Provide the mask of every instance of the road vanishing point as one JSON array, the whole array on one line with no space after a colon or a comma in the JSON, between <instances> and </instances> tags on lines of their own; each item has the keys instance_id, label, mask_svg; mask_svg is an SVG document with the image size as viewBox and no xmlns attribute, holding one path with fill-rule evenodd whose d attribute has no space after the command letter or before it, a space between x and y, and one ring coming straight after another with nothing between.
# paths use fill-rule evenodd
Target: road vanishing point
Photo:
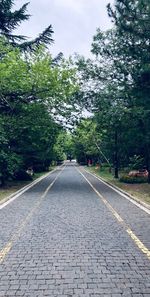
<instances>
[{"instance_id":1,"label":"road vanishing point","mask_svg":"<svg viewBox=\"0 0 150 297\"><path fill-rule=\"evenodd\" d=\"M41 297L46 296L63 297L150 297L150 217L149 212L134 204L119 193L74 163L68 162L48 175L43 179L2 207L0 211L0 297L7 297L16 296Z\"/></svg>"}]
</instances>

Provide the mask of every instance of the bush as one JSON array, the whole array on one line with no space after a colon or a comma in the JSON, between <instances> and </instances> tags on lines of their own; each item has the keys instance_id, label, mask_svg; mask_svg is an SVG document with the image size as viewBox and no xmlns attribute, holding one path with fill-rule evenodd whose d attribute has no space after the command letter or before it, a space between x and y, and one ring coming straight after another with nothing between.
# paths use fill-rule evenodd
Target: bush
<instances>
[{"instance_id":1,"label":"bush","mask_svg":"<svg viewBox=\"0 0 150 297\"><path fill-rule=\"evenodd\" d=\"M58 160L56 161L57 165L62 165L64 161L62 160Z\"/></svg>"},{"instance_id":2,"label":"bush","mask_svg":"<svg viewBox=\"0 0 150 297\"><path fill-rule=\"evenodd\" d=\"M124 175L120 177L120 182L128 183L132 184L139 183L146 183L148 181L147 178L148 177L138 177L140 176L135 177L135 176Z\"/></svg>"},{"instance_id":3,"label":"bush","mask_svg":"<svg viewBox=\"0 0 150 297\"><path fill-rule=\"evenodd\" d=\"M102 163L100 164L102 168L106 168L107 169L108 168L109 170L110 166L108 163Z\"/></svg>"},{"instance_id":4,"label":"bush","mask_svg":"<svg viewBox=\"0 0 150 297\"><path fill-rule=\"evenodd\" d=\"M139 168L143 168L144 164L144 158L138 155L134 155L133 157L130 157L130 161L129 168L131 170L138 170Z\"/></svg>"},{"instance_id":5,"label":"bush","mask_svg":"<svg viewBox=\"0 0 150 297\"><path fill-rule=\"evenodd\" d=\"M31 175L30 175L24 170L20 170L16 172L14 176L15 179L21 181L31 181L33 179Z\"/></svg>"},{"instance_id":6,"label":"bush","mask_svg":"<svg viewBox=\"0 0 150 297\"><path fill-rule=\"evenodd\" d=\"M33 168L34 172L36 173L40 173L46 171L45 166L42 164L38 164L38 163L34 165Z\"/></svg>"}]
</instances>

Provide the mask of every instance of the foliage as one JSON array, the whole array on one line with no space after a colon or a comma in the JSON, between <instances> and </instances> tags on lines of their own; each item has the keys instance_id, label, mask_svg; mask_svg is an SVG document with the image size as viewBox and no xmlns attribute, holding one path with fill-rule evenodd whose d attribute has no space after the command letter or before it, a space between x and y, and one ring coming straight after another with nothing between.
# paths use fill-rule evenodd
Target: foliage
<instances>
[{"instance_id":1,"label":"foliage","mask_svg":"<svg viewBox=\"0 0 150 297\"><path fill-rule=\"evenodd\" d=\"M69 117L73 109L67 107L72 103L72 96L77 89L75 69L69 61L62 60L61 63L54 65L53 61L49 53L42 47L32 53L23 56L18 48L14 49L11 45L7 45L3 39L0 39L0 107L1 114L0 119L1 142L0 159L1 183L14 176L18 172L32 166L35 171L47 170L54 156L54 144L56 143L60 128L59 117L64 118Z\"/></svg>"},{"instance_id":2,"label":"foliage","mask_svg":"<svg viewBox=\"0 0 150 297\"><path fill-rule=\"evenodd\" d=\"M31 181L32 180L32 176L28 174L25 170L21 169L17 171L16 171L13 177L15 179L21 181Z\"/></svg>"},{"instance_id":3,"label":"foliage","mask_svg":"<svg viewBox=\"0 0 150 297\"><path fill-rule=\"evenodd\" d=\"M58 135L57 140L54 146L54 159L56 162L60 161L64 161L66 157L64 150L64 144L65 136L65 132L61 130L59 134Z\"/></svg>"},{"instance_id":4,"label":"foliage","mask_svg":"<svg viewBox=\"0 0 150 297\"><path fill-rule=\"evenodd\" d=\"M149 49L150 39L150 4L148 0L116 0L114 8L108 5L108 13L114 24L114 28L103 33L99 28L93 38L92 48L93 60L78 56L75 67L71 60L65 61L60 53L54 60L42 43L51 43L52 27L45 29L44 33L33 41L29 43L23 36L14 36L13 31L23 21L29 18L27 11L27 3L19 10L12 13L13 1L9 0L1 1L0 22L0 113L0 142L1 146L0 157L1 182L11 177L19 170L25 170L29 166L33 166L36 171L47 169L52 160L59 160L76 155L79 162L87 163L89 159L95 162L106 162L115 169L115 177L118 178L118 168L132 166L131 168L146 167L149 173L148 181L150 182L150 96L150 53ZM91 114L91 118L78 121L81 109L87 109ZM63 126L71 127L76 122L72 135L64 130ZM22 53L21 49L30 49L31 51ZM76 73L78 67L78 79Z\"/></svg>"},{"instance_id":5,"label":"foliage","mask_svg":"<svg viewBox=\"0 0 150 297\"><path fill-rule=\"evenodd\" d=\"M52 59L49 53L42 47L35 52L29 55L24 58L18 49L14 49L10 46L6 47L3 41L1 39L0 50L1 54L0 69L0 82L1 80L0 89L0 110L4 113L17 112L18 108L18 104L28 104L31 102L44 102L49 110L54 113L60 113L64 116L68 105L71 103L71 95L75 92L77 85L75 75L75 69L66 61L62 61L60 65L54 66Z\"/></svg>"},{"instance_id":6,"label":"foliage","mask_svg":"<svg viewBox=\"0 0 150 297\"><path fill-rule=\"evenodd\" d=\"M97 130L97 126L95 122L90 119L84 119L78 124L73 134L73 139L75 151L76 159L77 157L78 162L87 163L88 163L88 159L94 162L100 162L100 160L104 160L103 159L109 163L108 159L107 159L102 150L101 145L101 133Z\"/></svg>"},{"instance_id":7,"label":"foliage","mask_svg":"<svg viewBox=\"0 0 150 297\"><path fill-rule=\"evenodd\" d=\"M64 152L66 156L66 158L71 160L74 159L75 155L74 150L73 138L71 133L67 131L66 130L64 137L63 148L64 146Z\"/></svg>"},{"instance_id":8,"label":"foliage","mask_svg":"<svg viewBox=\"0 0 150 297\"><path fill-rule=\"evenodd\" d=\"M150 82L150 53L149 49L150 35L150 5L149 1L145 0L140 0L136 1L130 0L119 0L121 1L116 1L116 5L114 11L109 5L108 10L109 14L112 18L115 23L118 35L123 47L126 60L130 61L131 66L130 66L127 78L127 87L129 86L130 90L126 89L126 93L128 96L128 109L134 120L134 125L140 138L142 134L142 139L141 143L138 143L138 149L140 153L139 155L144 158L145 164L149 172L149 183L150 181L150 134L149 130L150 120L149 100ZM137 135L131 140L136 143ZM127 64L126 62L123 69L120 70L124 73L124 69ZM122 58L122 65L124 63Z\"/></svg>"},{"instance_id":9,"label":"foliage","mask_svg":"<svg viewBox=\"0 0 150 297\"><path fill-rule=\"evenodd\" d=\"M132 170L133 169L137 170L141 168L143 168L144 164L143 166L144 162L144 159L140 156L134 155L134 156L130 158L129 168Z\"/></svg>"},{"instance_id":10,"label":"foliage","mask_svg":"<svg viewBox=\"0 0 150 297\"><path fill-rule=\"evenodd\" d=\"M127 175L122 175L124 176L121 176L119 180L121 181L119 182L129 183L130 184L143 183L147 183L147 177L137 177L139 176L135 177Z\"/></svg>"},{"instance_id":11,"label":"foliage","mask_svg":"<svg viewBox=\"0 0 150 297\"><path fill-rule=\"evenodd\" d=\"M69 132L64 130L65 129L60 129L57 139L57 140L54 146L54 158L56 161L68 159L73 159L74 157L74 148L72 136Z\"/></svg>"},{"instance_id":12,"label":"foliage","mask_svg":"<svg viewBox=\"0 0 150 297\"><path fill-rule=\"evenodd\" d=\"M24 4L20 9L13 11L14 1L12 0L4 0L0 1L0 36L4 36L9 43L13 46L18 47L23 50L32 50L39 46L39 45L43 44L47 45L53 43L52 35L53 33L52 26L50 25L37 37L33 40L31 41L27 41L27 37L21 35L17 35L13 34L13 31L17 29L21 22L28 20L30 16L27 12L27 7L28 9L29 2Z\"/></svg>"},{"instance_id":13,"label":"foliage","mask_svg":"<svg viewBox=\"0 0 150 297\"><path fill-rule=\"evenodd\" d=\"M149 49L150 35L150 3L146 0L116 0L114 9L108 6L108 13L114 23L114 28L103 33L99 28L96 33L97 34L93 37L92 52L95 57L95 61L78 58L77 64L82 80L81 84L83 93L82 98L83 102L86 102L86 107L89 111L94 113L95 120L96 120L99 133L101 133L101 143L104 152L108 159L112 162L115 169L115 177L118 177L118 171L120 167L129 165L131 159L134 155L138 155L144 160L144 164L149 172L149 183L150 181L150 132L149 128L150 124L149 96L150 88L150 53Z\"/></svg>"}]
</instances>

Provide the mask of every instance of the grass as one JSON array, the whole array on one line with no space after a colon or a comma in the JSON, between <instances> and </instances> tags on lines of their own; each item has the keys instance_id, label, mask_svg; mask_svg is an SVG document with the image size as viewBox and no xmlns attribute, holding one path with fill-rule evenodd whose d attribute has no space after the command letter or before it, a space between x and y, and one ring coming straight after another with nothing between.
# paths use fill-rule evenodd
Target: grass
<instances>
[{"instance_id":1,"label":"grass","mask_svg":"<svg viewBox=\"0 0 150 297\"><path fill-rule=\"evenodd\" d=\"M105 167L101 169L97 169L94 167L87 167L89 171L101 177L111 184L116 186L125 191L139 200L144 202L148 204L150 204L150 184L146 183L133 184L129 184L121 182L117 179L114 178L112 173L109 172L109 168Z\"/></svg>"},{"instance_id":2,"label":"grass","mask_svg":"<svg viewBox=\"0 0 150 297\"><path fill-rule=\"evenodd\" d=\"M33 180L29 181L10 181L2 188L0 188L0 202L4 199L8 200L7 199L7 197L8 197L12 194L19 190L23 187L29 184L33 181L45 174L49 172L48 171L46 172L35 173L33 177ZM52 171L55 167L56 166L51 166L49 171Z\"/></svg>"},{"instance_id":3,"label":"grass","mask_svg":"<svg viewBox=\"0 0 150 297\"><path fill-rule=\"evenodd\" d=\"M6 198L20 189L31 182L33 181L10 181L12 182L8 182L7 185L3 186L5 187L0 188L0 201Z\"/></svg>"}]
</instances>

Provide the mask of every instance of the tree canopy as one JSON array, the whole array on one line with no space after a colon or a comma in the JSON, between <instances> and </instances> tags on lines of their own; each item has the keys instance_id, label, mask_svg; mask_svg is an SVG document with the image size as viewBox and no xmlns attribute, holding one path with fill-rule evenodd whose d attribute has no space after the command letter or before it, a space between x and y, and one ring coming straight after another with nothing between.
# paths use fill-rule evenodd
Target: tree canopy
<instances>
[{"instance_id":1,"label":"tree canopy","mask_svg":"<svg viewBox=\"0 0 150 297\"><path fill-rule=\"evenodd\" d=\"M150 181L150 134L149 130L150 122L150 102L149 98L150 86L150 3L146 0L140 0L136 1L130 0L116 0L113 8L108 4L108 13L114 25L112 29L104 32L98 29L94 37L91 50L96 60L87 59L79 57L77 63L82 81L82 90L83 92L82 99L85 103L87 109L93 113L93 117L96 122L100 133L103 135L101 144L105 149L105 153L107 157L112 163L115 169L115 176L118 177L118 169L122 166L128 166L130 158L136 155L144 159L144 165L149 172L149 183Z\"/></svg>"},{"instance_id":2,"label":"tree canopy","mask_svg":"<svg viewBox=\"0 0 150 297\"><path fill-rule=\"evenodd\" d=\"M14 32L22 22L27 20L31 17L30 16L27 12L29 2L26 3L22 5L22 7L17 10L13 10L14 4L15 4L13 0L1 0L0 3L0 36L4 36L9 43L14 47L18 47L22 50L31 50L38 46L44 43L47 47L49 43L50 45L54 41L52 37L53 32L52 25L50 25L37 37L33 40L31 41L30 42L26 36L18 35L12 32Z\"/></svg>"},{"instance_id":3,"label":"tree canopy","mask_svg":"<svg viewBox=\"0 0 150 297\"><path fill-rule=\"evenodd\" d=\"M51 56L50 51L46 48L50 42L51 30L51 26L45 30L44 34L31 43L26 41L24 37L13 35L13 31L22 21L27 20L29 16L26 12L28 3L24 5L17 11L12 11L14 1L5 1L0 2L1 8L1 15L0 30L1 34L0 41L0 131L1 135L0 142L0 178L2 184L10 178L16 178L19 174L20 170L25 172L30 166L36 171L47 169L52 161L58 159L54 155L56 148L57 139L62 131L62 123L67 122L72 113L75 112L75 102L74 95L78 89L78 84L76 74L76 69L70 60L65 60L60 53L55 59ZM30 49L27 51L22 51L22 49Z\"/></svg>"},{"instance_id":4,"label":"tree canopy","mask_svg":"<svg viewBox=\"0 0 150 297\"><path fill-rule=\"evenodd\" d=\"M82 163L87 163L90 158L95 162L105 162L114 168L115 178L119 177L119 169L130 166L132 160L140 160L141 168L147 168L149 174L148 181L150 182L150 100L149 96L150 90L150 4L148 0L116 0L114 6L108 5L108 14L113 23L112 29L105 31L98 28L93 38L91 49L93 60L78 56L73 63L73 59L65 60L61 53L53 59L47 47L52 41L52 29L51 25L40 35L31 42L23 36L17 36L13 34L14 30L24 21L30 17L27 13L28 3L24 4L19 10L13 11L14 2L10 0L1 1L0 18L0 108L1 151L0 155L1 181L13 176L21 168L25 169L29 166L45 168L54 160L74 156ZM90 111L91 117L83 120L84 115L83 110ZM65 126L72 129L72 135L65 131Z\"/></svg>"}]
</instances>

